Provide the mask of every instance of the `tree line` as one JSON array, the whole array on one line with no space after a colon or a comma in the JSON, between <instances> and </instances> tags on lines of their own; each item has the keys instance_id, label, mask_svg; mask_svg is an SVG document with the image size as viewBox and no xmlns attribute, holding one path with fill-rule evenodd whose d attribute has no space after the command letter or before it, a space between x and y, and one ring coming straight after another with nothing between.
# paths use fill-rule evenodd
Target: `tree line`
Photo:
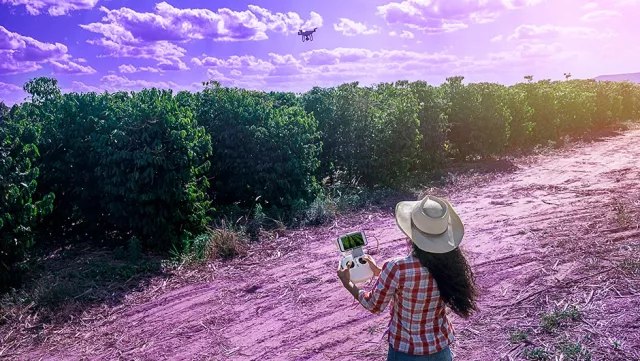
<instances>
[{"instance_id":1,"label":"tree line","mask_svg":"<svg viewBox=\"0 0 640 361\"><path fill-rule=\"evenodd\" d=\"M491 83L463 84L463 77L451 77L438 87L419 81L401 81L364 86L356 82L329 88L315 87L304 94L256 91L223 87L217 82L205 82L203 91L195 92L145 89L138 92L90 93L61 93L54 78L34 78L23 86L31 99L11 107L0 105L0 290L14 283L26 254L36 239L43 242L59 238L78 241L95 238L117 243L135 237L146 247L163 251L187 249L194 238L204 233L212 219L234 209L263 209L278 215L309 206L329 185L354 179L368 188L401 186L408 174L428 174L445 167L451 159L462 161L503 154L507 151L531 147L569 135L577 136L640 117L640 86L631 83L599 82L593 80L529 81L510 86Z\"/></svg>"}]
</instances>

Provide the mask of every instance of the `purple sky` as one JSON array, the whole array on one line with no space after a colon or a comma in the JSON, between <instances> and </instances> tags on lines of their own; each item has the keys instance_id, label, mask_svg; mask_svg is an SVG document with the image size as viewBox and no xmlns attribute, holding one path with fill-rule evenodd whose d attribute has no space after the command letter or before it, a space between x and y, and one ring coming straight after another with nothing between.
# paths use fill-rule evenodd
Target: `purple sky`
<instances>
[{"instance_id":1,"label":"purple sky","mask_svg":"<svg viewBox=\"0 0 640 361\"><path fill-rule=\"evenodd\" d=\"M55 76L64 91L135 90L151 86L196 91L203 80L216 79L225 85L267 90L307 91L312 85L331 86L356 79L363 84L404 79L440 84L448 76L464 74L466 81L487 81L511 84L523 80L524 75L534 75L534 79L561 79L564 72L571 72L574 78L589 78L597 75L640 71L640 25L636 25L640 11L640 0L326 0L215 0L0 0L0 99L9 104L23 100L25 95L20 88L25 81L36 76ZM314 42L302 42L296 31L318 27Z\"/></svg>"}]
</instances>

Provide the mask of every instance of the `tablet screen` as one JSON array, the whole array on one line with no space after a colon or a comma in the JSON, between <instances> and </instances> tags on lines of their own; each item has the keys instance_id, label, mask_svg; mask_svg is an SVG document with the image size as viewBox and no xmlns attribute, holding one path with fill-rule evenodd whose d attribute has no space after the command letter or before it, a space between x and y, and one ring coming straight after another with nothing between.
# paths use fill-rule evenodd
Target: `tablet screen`
<instances>
[{"instance_id":1,"label":"tablet screen","mask_svg":"<svg viewBox=\"0 0 640 361\"><path fill-rule=\"evenodd\" d=\"M349 234L340 237L340 241L345 252L346 251L351 250L357 248L363 247L365 244L364 236L362 232L355 233Z\"/></svg>"}]
</instances>

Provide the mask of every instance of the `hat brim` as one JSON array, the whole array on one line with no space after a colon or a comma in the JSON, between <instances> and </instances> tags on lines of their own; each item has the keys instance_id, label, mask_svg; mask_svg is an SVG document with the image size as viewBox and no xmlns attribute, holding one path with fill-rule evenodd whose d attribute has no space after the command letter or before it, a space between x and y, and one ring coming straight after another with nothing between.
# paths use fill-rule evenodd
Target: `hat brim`
<instances>
[{"instance_id":1,"label":"hat brim","mask_svg":"<svg viewBox=\"0 0 640 361\"><path fill-rule=\"evenodd\" d=\"M398 226L412 241L417 247L424 251L431 253L446 253L452 251L457 248L460 244L464 235L464 226L461 220L453 208L448 201L442 199L447 205L450 217L453 236L453 244L450 243L448 232L438 235L426 234L413 226L411 217L414 207L422 202L420 201L405 201L397 204L395 212L396 222Z\"/></svg>"}]
</instances>

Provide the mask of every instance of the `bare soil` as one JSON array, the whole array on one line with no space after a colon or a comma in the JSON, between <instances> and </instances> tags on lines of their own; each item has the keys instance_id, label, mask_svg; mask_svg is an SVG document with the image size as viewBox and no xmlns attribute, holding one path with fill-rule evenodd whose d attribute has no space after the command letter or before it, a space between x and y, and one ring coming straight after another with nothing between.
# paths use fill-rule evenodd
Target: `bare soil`
<instances>
[{"instance_id":1,"label":"bare soil","mask_svg":"<svg viewBox=\"0 0 640 361\"><path fill-rule=\"evenodd\" d=\"M501 171L454 177L451 185L424 191L449 198L466 225L463 247L471 261L482 292L479 312L467 321L452 315L457 337L453 349L456 360L532 360L531 349L546 350L552 359L588 359L575 356L581 347L589 351L592 360L638 360L640 356L640 234L638 218L640 207L640 130L636 129L539 155L516 159L508 166L500 165ZM379 315L370 314L352 299L335 277L339 257L334 238L347 231L364 230L369 237L369 251L380 265L387 258L407 254L407 245L395 224L392 204L385 210L367 211L338 218L336 222L324 227L295 230L252 246L246 258L225 262L216 261L205 268L183 271L181 282L159 278L117 306L95 306L70 322L23 333L27 337L10 351L2 346L9 336L0 332L0 359L49 360L386 360L387 344L382 336L389 319L387 310ZM570 306L580 311L571 320L556 316ZM515 341L515 335L526 335Z\"/></svg>"}]
</instances>

